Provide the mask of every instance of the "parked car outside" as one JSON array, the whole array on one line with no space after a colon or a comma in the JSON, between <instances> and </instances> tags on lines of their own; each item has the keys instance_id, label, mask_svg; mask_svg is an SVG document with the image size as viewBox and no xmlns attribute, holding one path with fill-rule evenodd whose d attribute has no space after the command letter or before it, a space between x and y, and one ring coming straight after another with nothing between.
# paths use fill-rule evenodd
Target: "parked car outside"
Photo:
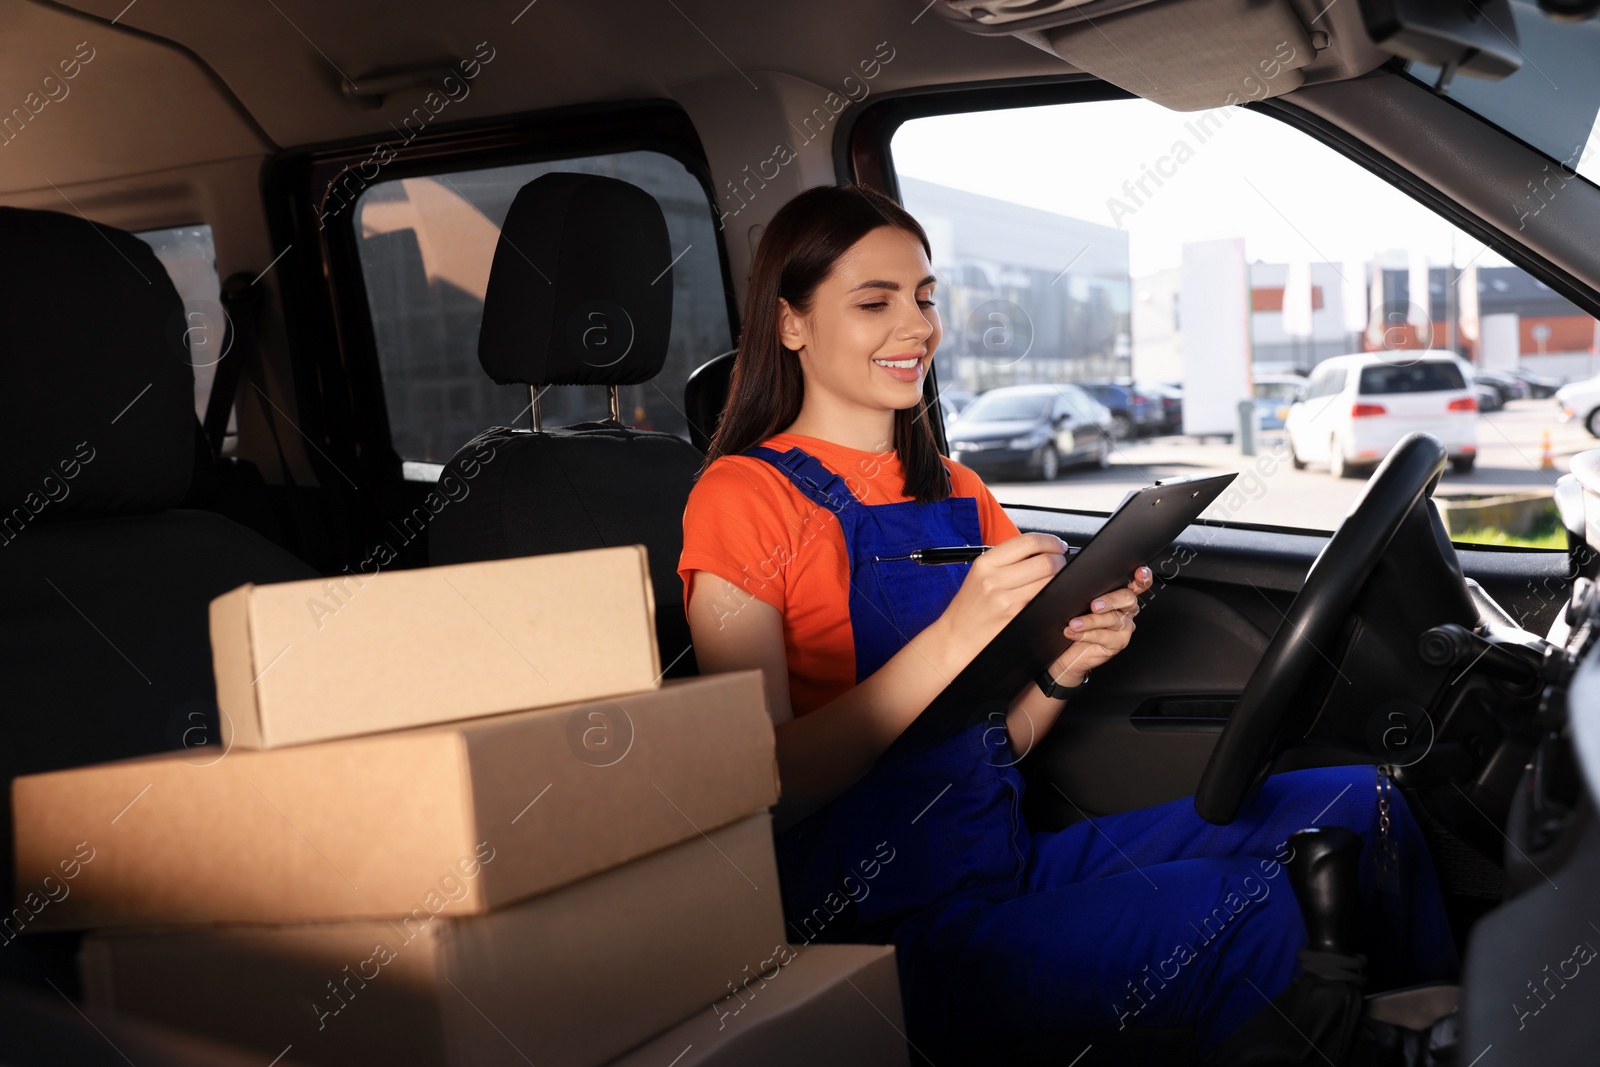
<instances>
[{"instance_id":1,"label":"parked car outside","mask_svg":"<svg viewBox=\"0 0 1600 1067\"><path fill-rule=\"evenodd\" d=\"M1349 354L1324 360L1313 370L1301 398L1291 406L1286 421L1293 465L1300 470L1312 461L1325 462L1336 477L1352 476L1376 464L1408 433L1421 430L1443 441L1455 472L1470 472L1476 457L1478 406L1467 362L1448 350Z\"/></svg>"},{"instance_id":2,"label":"parked car outside","mask_svg":"<svg viewBox=\"0 0 1600 1067\"><path fill-rule=\"evenodd\" d=\"M1504 395L1499 389L1488 383L1473 381L1471 385L1478 402L1480 412L1490 412L1500 410L1504 407L1505 401Z\"/></svg>"},{"instance_id":3,"label":"parked car outside","mask_svg":"<svg viewBox=\"0 0 1600 1067\"><path fill-rule=\"evenodd\" d=\"M946 397L940 396L938 400L943 420L947 428L960 417L960 409Z\"/></svg>"},{"instance_id":4,"label":"parked car outside","mask_svg":"<svg viewBox=\"0 0 1600 1067\"><path fill-rule=\"evenodd\" d=\"M1488 385L1500 392L1502 403L1528 396L1528 387L1522 380L1508 373L1477 368L1473 368L1471 376L1474 381Z\"/></svg>"},{"instance_id":5,"label":"parked car outside","mask_svg":"<svg viewBox=\"0 0 1600 1067\"><path fill-rule=\"evenodd\" d=\"M1577 421L1593 436L1600 437L1600 376L1565 385L1559 388L1554 395L1558 405L1558 422Z\"/></svg>"},{"instance_id":6,"label":"parked car outside","mask_svg":"<svg viewBox=\"0 0 1600 1067\"><path fill-rule=\"evenodd\" d=\"M1301 375L1283 374L1257 374L1254 379L1253 391L1257 412L1259 429L1282 430L1290 407L1301 388L1305 386L1307 379Z\"/></svg>"},{"instance_id":7,"label":"parked car outside","mask_svg":"<svg viewBox=\"0 0 1600 1067\"><path fill-rule=\"evenodd\" d=\"M1156 432L1165 434L1180 433L1182 424L1182 388L1155 381L1139 381L1134 384L1137 391L1150 397L1158 406L1160 418L1156 425Z\"/></svg>"},{"instance_id":8,"label":"parked car outside","mask_svg":"<svg viewBox=\"0 0 1600 1067\"><path fill-rule=\"evenodd\" d=\"M1519 367L1507 372L1525 383L1528 389L1528 397L1535 399L1545 399L1553 397L1558 389L1567 383L1565 379L1536 374L1523 368Z\"/></svg>"},{"instance_id":9,"label":"parked car outside","mask_svg":"<svg viewBox=\"0 0 1600 1067\"><path fill-rule=\"evenodd\" d=\"M951 457L985 476L1024 476L1042 480L1054 480L1064 465L1088 463L1103 467L1109 466L1113 413L1086 392L1071 384L1005 386L981 394L961 415L958 423L949 431Z\"/></svg>"},{"instance_id":10,"label":"parked car outside","mask_svg":"<svg viewBox=\"0 0 1600 1067\"><path fill-rule=\"evenodd\" d=\"M1083 381L1076 384L1110 411L1112 420L1112 435L1119 439L1128 439L1150 431L1160 422L1157 405L1151 396L1140 392L1130 385L1104 381Z\"/></svg>"},{"instance_id":11,"label":"parked car outside","mask_svg":"<svg viewBox=\"0 0 1600 1067\"><path fill-rule=\"evenodd\" d=\"M949 403L958 415L976 399L977 394L966 390L954 389L949 389L941 392L941 399Z\"/></svg>"}]
</instances>

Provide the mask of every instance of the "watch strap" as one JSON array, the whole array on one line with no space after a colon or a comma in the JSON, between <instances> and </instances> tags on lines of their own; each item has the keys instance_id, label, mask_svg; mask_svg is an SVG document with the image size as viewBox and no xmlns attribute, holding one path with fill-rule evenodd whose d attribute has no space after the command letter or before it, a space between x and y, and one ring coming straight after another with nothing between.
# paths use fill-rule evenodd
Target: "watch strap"
<instances>
[{"instance_id":1,"label":"watch strap","mask_svg":"<svg viewBox=\"0 0 1600 1067\"><path fill-rule=\"evenodd\" d=\"M1057 683L1048 666L1036 677L1036 683L1045 696L1055 699L1066 699L1076 692L1087 682L1089 675L1086 671L1077 686L1064 686Z\"/></svg>"}]
</instances>

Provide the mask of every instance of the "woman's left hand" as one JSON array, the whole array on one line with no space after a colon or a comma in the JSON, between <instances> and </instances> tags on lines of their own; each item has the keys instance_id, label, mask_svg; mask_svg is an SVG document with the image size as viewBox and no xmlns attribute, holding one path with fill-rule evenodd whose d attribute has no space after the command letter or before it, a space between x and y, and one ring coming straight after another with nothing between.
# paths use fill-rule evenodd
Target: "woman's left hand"
<instances>
[{"instance_id":1,"label":"woman's left hand","mask_svg":"<svg viewBox=\"0 0 1600 1067\"><path fill-rule=\"evenodd\" d=\"M1151 588L1154 579L1149 567L1141 566L1128 586L1104 595L1093 602L1091 614L1072 618L1063 631L1072 643L1051 666L1050 673L1062 686L1075 687L1089 671L1105 663L1127 646L1135 626L1133 618L1141 609L1137 598Z\"/></svg>"}]
</instances>

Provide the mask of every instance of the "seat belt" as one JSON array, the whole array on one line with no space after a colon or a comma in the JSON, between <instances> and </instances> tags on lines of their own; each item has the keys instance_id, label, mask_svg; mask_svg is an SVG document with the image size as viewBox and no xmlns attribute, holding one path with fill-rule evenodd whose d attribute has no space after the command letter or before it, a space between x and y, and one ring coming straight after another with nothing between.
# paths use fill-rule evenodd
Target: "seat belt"
<instances>
[{"instance_id":1,"label":"seat belt","mask_svg":"<svg viewBox=\"0 0 1600 1067\"><path fill-rule=\"evenodd\" d=\"M250 364L254 378L260 378L257 342L259 338L258 315L261 295L249 275L242 272L230 276L222 287L223 305L228 317L231 340L239 350L233 359L225 381L222 368L230 365L226 358L220 363L207 408L205 426L207 436L212 439L214 452L219 456L228 414L232 407L245 364ZM296 484L279 436L275 420L263 394L257 385L258 401L275 445L285 486L293 490Z\"/></svg>"},{"instance_id":2,"label":"seat belt","mask_svg":"<svg viewBox=\"0 0 1600 1067\"><path fill-rule=\"evenodd\" d=\"M246 364L250 365L254 377L261 365L258 354L258 315L263 293L248 273L241 272L232 275L222 284L221 297L228 321L231 346L225 347L227 354L218 365L203 424L206 435L219 462L228 420ZM316 566L307 554L320 541L315 532L316 520L308 514L281 441L274 415L264 393L256 386L258 403L274 444L280 467L290 521L287 534L292 543L285 548Z\"/></svg>"},{"instance_id":3,"label":"seat belt","mask_svg":"<svg viewBox=\"0 0 1600 1067\"><path fill-rule=\"evenodd\" d=\"M233 407L243 365L254 350L259 293L254 287L248 274L242 272L231 275L221 286L221 299L227 322L224 340L224 356L217 364L203 422L203 429L214 456L220 460L228 423ZM240 346L240 351L234 355L233 347Z\"/></svg>"}]
</instances>

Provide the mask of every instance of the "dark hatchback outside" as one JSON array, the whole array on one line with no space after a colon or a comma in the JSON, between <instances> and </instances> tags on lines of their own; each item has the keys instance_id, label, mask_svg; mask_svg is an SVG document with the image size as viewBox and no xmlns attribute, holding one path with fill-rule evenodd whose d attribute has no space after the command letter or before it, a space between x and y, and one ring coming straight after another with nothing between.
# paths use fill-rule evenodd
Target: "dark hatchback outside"
<instances>
[{"instance_id":1,"label":"dark hatchback outside","mask_svg":"<svg viewBox=\"0 0 1600 1067\"><path fill-rule=\"evenodd\" d=\"M982 475L1021 476L1044 480L1053 480L1064 466L1088 462L1104 468L1110 461L1112 415L1104 406L1074 384L1005 386L985 393L972 403L948 430L952 457Z\"/></svg>"}]
</instances>

